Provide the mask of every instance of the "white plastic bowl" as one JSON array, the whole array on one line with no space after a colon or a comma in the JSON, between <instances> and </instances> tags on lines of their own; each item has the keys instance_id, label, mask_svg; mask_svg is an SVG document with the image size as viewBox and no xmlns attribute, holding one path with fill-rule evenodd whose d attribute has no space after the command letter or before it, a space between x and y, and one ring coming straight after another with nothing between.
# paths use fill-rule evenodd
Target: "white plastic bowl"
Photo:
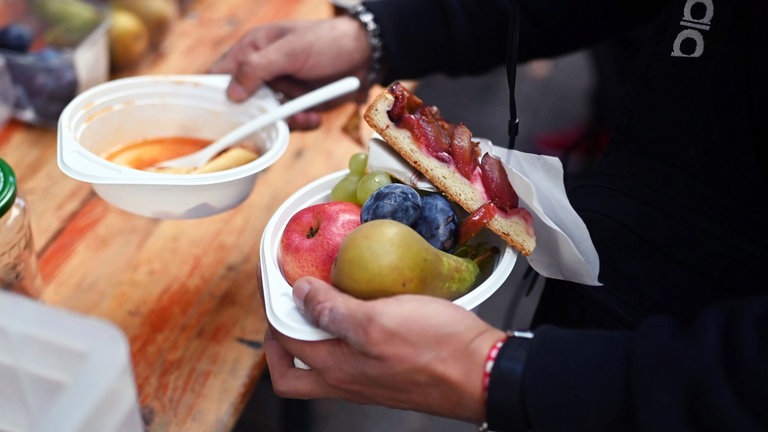
<instances>
[{"instance_id":1,"label":"white plastic bowl","mask_svg":"<svg viewBox=\"0 0 768 432\"><path fill-rule=\"evenodd\" d=\"M278 208L266 226L261 240L260 263L266 315L273 327L282 333L293 338L303 340L321 340L334 337L313 325L302 316L296 307L292 295L292 288L285 279L279 266L279 246L282 233L290 217L299 210L317 203L329 201L331 188L349 171L343 170L323 177L309 184L295 193ZM487 230L483 230L477 237L477 241L485 241L497 246L500 251L491 270L480 275L481 283L470 292L453 302L469 310L473 310L488 298L505 283L512 271L518 254L501 239Z\"/></svg>"},{"instance_id":2,"label":"white plastic bowl","mask_svg":"<svg viewBox=\"0 0 768 432\"><path fill-rule=\"evenodd\" d=\"M205 217L231 209L249 197L258 174L273 164L286 150L289 139L289 130L285 121L280 121L257 132L250 138L259 151L259 157L250 163L224 171L202 174L167 174L144 171L117 165L100 156L110 149L148 138L183 136L215 140L245 122L279 104L273 92L265 87L243 104L231 103L224 94L230 76L220 75L156 75L118 79L94 87L77 96L63 111L58 124L58 165L63 172L74 179L90 183L101 198L113 205L134 214L161 219L181 219Z\"/></svg>"}]
</instances>

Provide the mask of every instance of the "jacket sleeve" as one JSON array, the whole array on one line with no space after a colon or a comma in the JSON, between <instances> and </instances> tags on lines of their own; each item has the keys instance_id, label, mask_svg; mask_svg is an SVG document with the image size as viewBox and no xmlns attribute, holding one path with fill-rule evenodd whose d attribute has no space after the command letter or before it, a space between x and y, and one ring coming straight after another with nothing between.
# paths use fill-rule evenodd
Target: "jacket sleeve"
<instances>
[{"instance_id":1,"label":"jacket sleeve","mask_svg":"<svg viewBox=\"0 0 768 432\"><path fill-rule=\"evenodd\" d=\"M714 430L764 431L768 426L768 410L764 409L768 396L768 297L753 297L706 309L692 326L686 328L667 318L650 318L635 331L571 330L545 326L537 330L526 357L522 379L522 390L525 408L533 430L540 432L565 430L574 431L606 431L629 430L649 431L670 430L679 431Z\"/></svg>"},{"instance_id":2,"label":"jacket sleeve","mask_svg":"<svg viewBox=\"0 0 768 432\"><path fill-rule=\"evenodd\" d=\"M482 73L505 62L510 23L510 9L516 0L377 0L364 2L372 12L381 30L385 53L388 60L385 84L397 79L418 78L438 72L450 75L461 75ZM579 1L557 0L520 0L519 61L524 61L536 58L555 56L579 49L631 30L655 16L667 0L630 1L600 0Z\"/></svg>"}]
</instances>

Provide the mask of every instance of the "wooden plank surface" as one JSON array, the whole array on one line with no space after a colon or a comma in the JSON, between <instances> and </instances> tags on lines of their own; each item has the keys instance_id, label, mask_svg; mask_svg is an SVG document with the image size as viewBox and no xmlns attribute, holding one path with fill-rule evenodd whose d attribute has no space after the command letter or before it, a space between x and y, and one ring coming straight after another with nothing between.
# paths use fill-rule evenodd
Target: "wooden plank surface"
<instances>
[{"instance_id":1,"label":"wooden plank surface","mask_svg":"<svg viewBox=\"0 0 768 432\"><path fill-rule=\"evenodd\" d=\"M129 339L137 387L149 431L230 431L266 364L260 347L267 324L262 307L258 263L261 234L272 213L291 194L317 177L345 168L350 155L363 148L341 130L349 118L361 109L350 103L324 115L324 126L316 131L291 133L289 148L283 157L260 177L247 201L231 211L204 219L160 221L133 215L108 205L94 194L90 186L71 179L59 171L56 162L56 132L13 122L0 132L0 156L8 161L18 174L19 186L29 201L34 239L40 256L40 268L45 285L40 301L109 320L119 326ZM326 17L333 13L330 3L319 0L195 0L187 3L183 15L169 32L159 52L125 75L159 73L200 73L249 28L257 24L282 19L302 19Z\"/></svg>"}]
</instances>

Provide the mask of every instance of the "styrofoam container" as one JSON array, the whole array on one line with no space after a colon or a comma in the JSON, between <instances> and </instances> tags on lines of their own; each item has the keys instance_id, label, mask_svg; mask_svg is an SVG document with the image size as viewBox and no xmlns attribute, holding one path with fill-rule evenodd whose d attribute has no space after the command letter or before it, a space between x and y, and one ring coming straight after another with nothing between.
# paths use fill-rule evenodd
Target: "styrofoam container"
<instances>
[{"instance_id":1,"label":"styrofoam container","mask_svg":"<svg viewBox=\"0 0 768 432\"><path fill-rule=\"evenodd\" d=\"M58 125L58 165L63 172L72 178L92 184L95 192L106 201L124 210L144 216L166 219L181 219L205 217L231 209L247 198L252 191L257 175L273 164L286 150L289 139L289 130L285 121L279 121L256 132L246 139L258 150L259 157L250 163L224 171L201 174L172 174L143 171L115 164L102 157L108 150L149 138L182 136L214 140L279 104L273 92L265 86L246 102L235 103L228 100L225 93L230 77L225 75L149 75L115 80L94 87L77 96L63 111Z\"/></svg>"},{"instance_id":2,"label":"styrofoam container","mask_svg":"<svg viewBox=\"0 0 768 432\"><path fill-rule=\"evenodd\" d=\"M143 427L127 339L122 331L110 322L52 307L0 289L0 395L0 432L143 432Z\"/></svg>"},{"instance_id":3,"label":"styrofoam container","mask_svg":"<svg viewBox=\"0 0 768 432\"><path fill-rule=\"evenodd\" d=\"M280 332L295 339L306 340L320 340L332 338L330 334L316 327L302 316L295 305L292 294L292 288L285 279L280 268L279 244L282 233L289 219L299 210L314 204L330 201L330 191L349 171L342 170L323 177L307 185L295 193L278 208L265 227L261 242L260 257L261 273L266 314L271 325ZM511 273L518 255L517 251L510 247L500 238L484 229L477 237L476 241L488 242L497 246L500 250L490 271L481 273L478 277L481 282L473 290L453 302L471 311L487 299L503 285Z\"/></svg>"}]
</instances>

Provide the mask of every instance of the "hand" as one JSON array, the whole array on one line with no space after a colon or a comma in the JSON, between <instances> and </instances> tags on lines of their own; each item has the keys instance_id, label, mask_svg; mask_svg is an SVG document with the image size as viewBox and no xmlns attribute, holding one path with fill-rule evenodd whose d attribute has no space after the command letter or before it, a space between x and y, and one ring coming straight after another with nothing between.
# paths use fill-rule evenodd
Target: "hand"
<instances>
[{"instance_id":1,"label":"hand","mask_svg":"<svg viewBox=\"0 0 768 432\"><path fill-rule=\"evenodd\" d=\"M312 278L301 278L294 285L294 298L298 307L309 320L339 339L310 342L295 340L272 330L268 331L265 340L266 355L274 388L279 396L293 398L339 398L358 403L373 404L417 411L474 422L483 421L485 414L482 380L485 357L490 347L506 333L487 324L471 312L444 300L428 296L402 295L377 300L363 301L344 294L325 282ZM294 367L294 356L312 367L309 371Z\"/></svg>"},{"instance_id":2,"label":"hand","mask_svg":"<svg viewBox=\"0 0 768 432\"><path fill-rule=\"evenodd\" d=\"M256 27L248 32L211 66L210 73L232 74L232 80L227 90L228 98L239 102L248 98L265 83L274 90L292 98L325 84L349 75L364 79L371 56L371 49L364 30L360 24L351 17L342 16L325 20L284 22ZM308 111L292 117L288 122L292 129L311 129L319 126L320 118L317 113ZM327 108L355 97L362 103L367 97L367 88L361 88L357 93L323 105L319 109Z\"/></svg>"}]
</instances>

